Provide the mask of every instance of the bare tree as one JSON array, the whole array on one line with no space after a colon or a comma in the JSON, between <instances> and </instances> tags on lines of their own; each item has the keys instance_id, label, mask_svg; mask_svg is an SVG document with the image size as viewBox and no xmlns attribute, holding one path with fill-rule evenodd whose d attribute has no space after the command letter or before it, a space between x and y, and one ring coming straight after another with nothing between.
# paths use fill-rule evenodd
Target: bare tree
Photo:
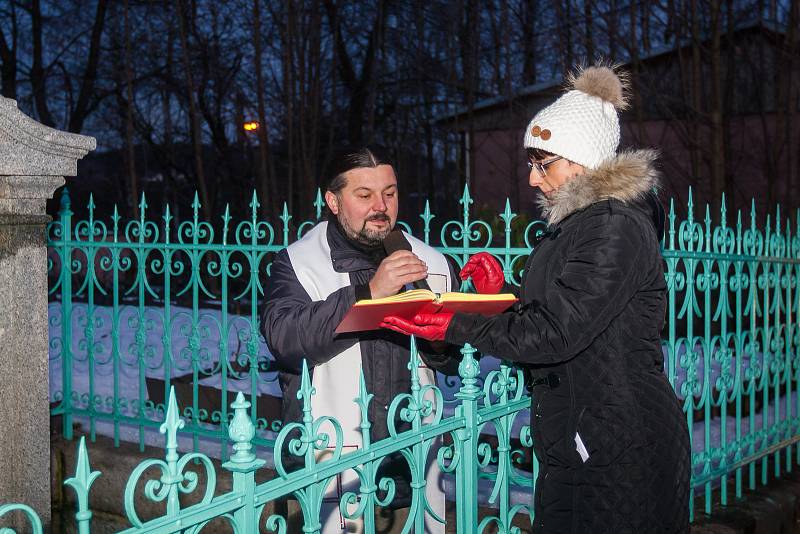
<instances>
[{"instance_id":1,"label":"bare tree","mask_svg":"<svg viewBox=\"0 0 800 534\"><path fill-rule=\"evenodd\" d=\"M263 73L263 56L261 16L261 0L253 0L253 33L252 38L254 45L254 56L253 60L256 79L255 82L256 98L258 113L259 162L257 167L259 188L261 192L262 205L272 213L277 213L278 208L277 195L275 184L275 167L271 152L269 133L270 125L267 121L265 99L266 88Z\"/></svg>"},{"instance_id":2,"label":"bare tree","mask_svg":"<svg viewBox=\"0 0 800 534\"><path fill-rule=\"evenodd\" d=\"M97 73L100 61L101 51L101 42L106 19L108 0L98 0L92 26L87 59L83 75L81 77L81 85L76 103L69 117L68 130L75 132L79 132L83 130L84 123L87 117L98 105L99 100L94 93L96 87ZM127 24L127 0L126 1L126 20Z\"/></svg>"},{"instance_id":3,"label":"bare tree","mask_svg":"<svg viewBox=\"0 0 800 534\"><path fill-rule=\"evenodd\" d=\"M366 41L366 46L361 64L360 73L348 47L344 32L344 24L339 15L337 4L332 0L324 0L324 4L335 43L335 48L340 78L349 93L347 127L348 140L352 143L358 143L364 140L363 133L365 110L374 97L376 69L378 60L377 55L382 45L383 28L387 11L383 0L378 0L372 20L364 26L369 28Z\"/></svg>"},{"instance_id":4,"label":"bare tree","mask_svg":"<svg viewBox=\"0 0 800 534\"><path fill-rule=\"evenodd\" d=\"M774 31L776 57L765 57L760 72L772 92L761 107L764 135L775 141L767 147L771 170L782 169L789 157L788 181L798 183L796 124L797 3L768 0L598 0L543 2L523 0L433 0L406 2L339 0L261 0L141 2L97 0L9 0L0 7L0 80L4 94L14 96L43 122L102 136L107 147L118 149L125 164L114 170L134 197L156 171L164 176L169 194L185 196L196 187L205 217L212 218L228 202L244 207L247 189L256 188L266 211L274 213L285 198L298 219L307 213L321 172L334 144L376 142L389 146L397 156L399 171L412 178L403 195L416 188L419 208L426 192L435 191L433 198L457 198L461 186L476 176L470 151L486 109L477 105L489 97L502 97L508 128L518 128L520 91L530 84L556 79L575 62L601 57L629 63L635 89L631 114L641 141L652 134L651 109L660 105L667 131L689 149L688 181L713 198L736 187L737 149L731 136L743 66L737 53L737 22L753 13L785 23L786 32ZM675 102L650 102L642 97L652 63L651 50L664 47L675 49L670 85ZM240 123L252 112L260 125L251 149ZM437 125L437 117L458 110L459 134ZM508 147L509 166L518 160L518 146ZM783 189L776 180L772 195Z\"/></svg>"},{"instance_id":5,"label":"bare tree","mask_svg":"<svg viewBox=\"0 0 800 534\"><path fill-rule=\"evenodd\" d=\"M131 48L131 29L128 5L128 0L124 0L123 4L124 46L124 64L123 68L126 99L125 112L125 133L126 155L128 178L128 189L135 219L139 217L138 205L137 201L139 196L138 178L136 170L134 127L133 111L134 107L134 95Z\"/></svg>"},{"instance_id":6,"label":"bare tree","mask_svg":"<svg viewBox=\"0 0 800 534\"><path fill-rule=\"evenodd\" d=\"M65 119L67 129L76 132L81 132L88 115L93 112L107 93L96 91L97 73L101 57L101 45L106 17L108 0L98 0L91 24L91 30L87 58L81 74L75 77L81 82L77 99L70 105ZM48 87L51 65L45 65L43 42L45 30L44 17L41 0L32 0L29 9L31 19L32 41L32 65L30 75L33 96L38 117L45 124L56 127L56 119L50 109ZM62 52L54 54L57 59ZM71 87L67 90L71 94Z\"/></svg>"},{"instance_id":7,"label":"bare tree","mask_svg":"<svg viewBox=\"0 0 800 534\"><path fill-rule=\"evenodd\" d=\"M174 0L175 12L179 22L179 32L186 89L188 102L191 137L194 156L194 170L202 207L206 220L210 220L212 212L211 199L206 178L203 157L202 132L199 112L196 100L196 91L192 71L188 35L189 20L182 0Z\"/></svg>"},{"instance_id":8,"label":"bare tree","mask_svg":"<svg viewBox=\"0 0 800 534\"><path fill-rule=\"evenodd\" d=\"M721 38L723 30L721 0L711 0L710 5L711 10L710 17L711 34L710 53L710 76L709 121L710 137L711 197L716 204L727 188L725 169L725 154L723 120L723 90L722 53Z\"/></svg>"}]
</instances>

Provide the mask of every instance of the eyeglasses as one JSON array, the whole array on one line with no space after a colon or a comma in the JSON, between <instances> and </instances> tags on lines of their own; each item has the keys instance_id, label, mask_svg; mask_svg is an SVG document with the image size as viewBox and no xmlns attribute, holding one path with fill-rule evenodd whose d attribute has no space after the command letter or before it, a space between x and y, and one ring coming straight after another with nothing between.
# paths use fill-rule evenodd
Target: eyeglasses
<instances>
[{"instance_id":1,"label":"eyeglasses","mask_svg":"<svg viewBox=\"0 0 800 534\"><path fill-rule=\"evenodd\" d=\"M547 167L559 160L564 158L561 156L557 156L547 161L528 160L527 165L530 170L536 169L540 176L545 177Z\"/></svg>"}]
</instances>

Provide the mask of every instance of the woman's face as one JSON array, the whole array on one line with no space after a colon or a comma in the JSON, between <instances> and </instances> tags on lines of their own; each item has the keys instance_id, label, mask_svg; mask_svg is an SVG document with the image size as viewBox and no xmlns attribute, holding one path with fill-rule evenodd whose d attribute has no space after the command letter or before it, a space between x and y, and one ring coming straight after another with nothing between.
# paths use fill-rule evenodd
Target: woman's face
<instances>
[{"instance_id":1,"label":"woman's face","mask_svg":"<svg viewBox=\"0 0 800 534\"><path fill-rule=\"evenodd\" d=\"M571 162L564 158L551 154L550 153L529 153L529 158L532 165L529 177L529 182L530 186L539 188L544 195L548 197L556 191L565 183L573 177L584 173L585 169L582 165ZM545 170L542 174L542 166Z\"/></svg>"}]
</instances>

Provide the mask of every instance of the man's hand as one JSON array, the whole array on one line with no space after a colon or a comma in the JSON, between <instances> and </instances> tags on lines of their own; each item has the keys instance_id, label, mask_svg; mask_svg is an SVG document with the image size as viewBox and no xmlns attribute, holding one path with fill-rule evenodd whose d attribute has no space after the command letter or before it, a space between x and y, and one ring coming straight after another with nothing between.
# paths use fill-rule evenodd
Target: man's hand
<instances>
[{"instance_id":1,"label":"man's hand","mask_svg":"<svg viewBox=\"0 0 800 534\"><path fill-rule=\"evenodd\" d=\"M431 341L443 341L447 330L454 314L445 312L436 314L419 314L414 317L412 322L396 316L388 316L384 318L380 325L381 327L393 330L406 335L413 335Z\"/></svg>"},{"instance_id":2,"label":"man's hand","mask_svg":"<svg viewBox=\"0 0 800 534\"><path fill-rule=\"evenodd\" d=\"M504 285L505 280L502 268L499 262L490 254L486 252L480 252L470 257L460 272L460 277L463 281L470 277L475 288L480 294L495 294L500 292Z\"/></svg>"},{"instance_id":3,"label":"man's hand","mask_svg":"<svg viewBox=\"0 0 800 534\"><path fill-rule=\"evenodd\" d=\"M381 262L375 274L369 283L370 292L373 299L387 297L395 294L407 284L427 278L427 265L412 252L407 250L400 250L394 252Z\"/></svg>"}]
</instances>

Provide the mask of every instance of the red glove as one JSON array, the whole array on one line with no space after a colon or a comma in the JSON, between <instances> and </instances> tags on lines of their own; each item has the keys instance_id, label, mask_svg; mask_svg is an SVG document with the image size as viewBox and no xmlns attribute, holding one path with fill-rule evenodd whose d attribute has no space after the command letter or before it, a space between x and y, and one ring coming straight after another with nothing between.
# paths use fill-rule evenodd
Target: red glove
<instances>
[{"instance_id":1,"label":"red glove","mask_svg":"<svg viewBox=\"0 0 800 534\"><path fill-rule=\"evenodd\" d=\"M393 330L406 335L414 335L418 337L432 341L440 341L444 340L446 332L454 314L445 312L434 314L419 314L414 317L412 322L396 316L388 316L384 318L380 325L381 327Z\"/></svg>"},{"instance_id":2,"label":"red glove","mask_svg":"<svg viewBox=\"0 0 800 534\"><path fill-rule=\"evenodd\" d=\"M460 272L460 277L463 281L470 277L475 288L480 294L495 294L500 292L504 285L505 281L503 271L499 262L490 254L486 252L481 252L471 256Z\"/></svg>"}]
</instances>

